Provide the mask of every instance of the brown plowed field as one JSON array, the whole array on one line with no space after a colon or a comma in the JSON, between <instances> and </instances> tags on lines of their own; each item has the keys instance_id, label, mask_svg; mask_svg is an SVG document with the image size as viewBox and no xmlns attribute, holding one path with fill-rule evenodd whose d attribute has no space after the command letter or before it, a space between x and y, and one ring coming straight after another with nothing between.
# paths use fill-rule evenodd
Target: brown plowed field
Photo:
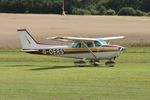
<instances>
[{"instance_id":1,"label":"brown plowed field","mask_svg":"<svg viewBox=\"0 0 150 100\"><path fill-rule=\"evenodd\" d=\"M47 37L56 36L73 36L94 37L98 37L123 35L127 37L125 39L113 42L115 43L124 44L122 45L132 44L137 45L135 44L145 45L149 45L150 43L150 17L130 17L110 16L70 16L72 15L66 16L56 15L52 15L44 14L46 15L34 14L0 14L0 48L13 48L20 47L20 43L17 31L17 29L24 28L28 29L28 30L33 36L36 39L40 42L52 43L56 43L57 42L45 40Z\"/></svg>"}]
</instances>

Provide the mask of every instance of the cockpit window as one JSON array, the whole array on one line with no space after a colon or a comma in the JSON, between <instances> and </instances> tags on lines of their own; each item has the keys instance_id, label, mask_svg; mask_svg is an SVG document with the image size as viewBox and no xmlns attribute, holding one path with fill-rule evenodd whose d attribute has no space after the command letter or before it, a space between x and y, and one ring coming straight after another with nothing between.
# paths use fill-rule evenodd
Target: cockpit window
<instances>
[{"instance_id":1,"label":"cockpit window","mask_svg":"<svg viewBox=\"0 0 150 100\"><path fill-rule=\"evenodd\" d=\"M95 46L98 47L102 46L102 45L99 41L95 41Z\"/></svg>"},{"instance_id":2,"label":"cockpit window","mask_svg":"<svg viewBox=\"0 0 150 100\"><path fill-rule=\"evenodd\" d=\"M72 48L86 48L86 46L90 48L92 48L92 47L101 47L102 45L107 45L107 43L104 40L92 41L92 42L86 41L86 42L82 43L81 42L74 42L74 43L72 43L68 46ZM86 45L86 46L85 45Z\"/></svg>"},{"instance_id":3,"label":"cockpit window","mask_svg":"<svg viewBox=\"0 0 150 100\"><path fill-rule=\"evenodd\" d=\"M94 42L96 47L100 47L100 46L108 44L103 40L98 40L100 41L96 41Z\"/></svg>"},{"instance_id":4,"label":"cockpit window","mask_svg":"<svg viewBox=\"0 0 150 100\"><path fill-rule=\"evenodd\" d=\"M106 41L102 40L100 40L101 44L103 45L107 45Z\"/></svg>"},{"instance_id":5,"label":"cockpit window","mask_svg":"<svg viewBox=\"0 0 150 100\"><path fill-rule=\"evenodd\" d=\"M93 46L93 42L85 42L85 44L82 43L75 42L70 45L69 47L71 47L71 48L81 48L82 47L82 48L86 48L86 46L88 47L95 47ZM85 45L87 45L85 46Z\"/></svg>"}]
</instances>

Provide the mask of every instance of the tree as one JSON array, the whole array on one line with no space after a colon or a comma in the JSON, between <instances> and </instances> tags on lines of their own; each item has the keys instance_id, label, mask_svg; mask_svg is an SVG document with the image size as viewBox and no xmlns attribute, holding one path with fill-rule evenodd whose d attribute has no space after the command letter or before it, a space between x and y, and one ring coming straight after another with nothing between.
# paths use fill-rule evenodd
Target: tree
<instances>
[{"instance_id":1,"label":"tree","mask_svg":"<svg viewBox=\"0 0 150 100\"><path fill-rule=\"evenodd\" d=\"M141 8L141 5L143 0L110 0L106 5L106 7L113 9L114 9L118 12L122 7L131 7L135 9L137 9Z\"/></svg>"},{"instance_id":2,"label":"tree","mask_svg":"<svg viewBox=\"0 0 150 100\"><path fill-rule=\"evenodd\" d=\"M134 8L130 7L123 7L123 9L122 7L118 13L118 15L133 16L137 15L136 14L136 10Z\"/></svg>"},{"instance_id":3,"label":"tree","mask_svg":"<svg viewBox=\"0 0 150 100\"><path fill-rule=\"evenodd\" d=\"M106 15L116 15L116 14L115 10L110 9L106 11Z\"/></svg>"},{"instance_id":4,"label":"tree","mask_svg":"<svg viewBox=\"0 0 150 100\"><path fill-rule=\"evenodd\" d=\"M65 0L65 11L70 14L74 14L74 9L78 9L79 11L86 12L91 12L91 14L95 15L97 14L104 15L108 12L109 14L113 12L118 12L124 7L131 7L137 10L137 12L140 16L142 11L149 12L150 12L150 0ZM63 0L0 0L0 12L9 13L52 13L61 14L62 10L62 8ZM108 10L110 9L116 10L114 11Z\"/></svg>"},{"instance_id":5,"label":"tree","mask_svg":"<svg viewBox=\"0 0 150 100\"><path fill-rule=\"evenodd\" d=\"M140 6L141 10L148 12L150 11L150 0L143 0L142 4L141 2L141 8Z\"/></svg>"}]
</instances>

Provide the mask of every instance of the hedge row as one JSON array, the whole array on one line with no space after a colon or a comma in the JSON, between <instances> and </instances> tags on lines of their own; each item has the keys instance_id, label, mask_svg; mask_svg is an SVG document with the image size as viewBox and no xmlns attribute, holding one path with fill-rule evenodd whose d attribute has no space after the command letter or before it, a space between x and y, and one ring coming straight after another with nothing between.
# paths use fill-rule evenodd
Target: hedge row
<instances>
[{"instance_id":1,"label":"hedge row","mask_svg":"<svg viewBox=\"0 0 150 100\"><path fill-rule=\"evenodd\" d=\"M142 16L146 15L149 16L150 14L150 0L64 0L65 1L64 6L65 4L65 10L67 14L71 14L86 15L123 15L138 16ZM63 5L63 0L4 0L0 0L0 13L46 13L61 14L62 12ZM145 13L146 12L148 13Z\"/></svg>"},{"instance_id":2,"label":"hedge row","mask_svg":"<svg viewBox=\"0 0 150 100\"><path fill-rule=\"evenodd\" d=\"M116 11L112 9L108 9L108 10L105 8L103 7L99 10L87 10L78 8L74 8L72 13L78 15L113 15L128 16L150 16L150 12L146 13L138 9L135 9L131 7L124 7L120 9L118 13L116 13Z\"/></svg>"}]
</instances>

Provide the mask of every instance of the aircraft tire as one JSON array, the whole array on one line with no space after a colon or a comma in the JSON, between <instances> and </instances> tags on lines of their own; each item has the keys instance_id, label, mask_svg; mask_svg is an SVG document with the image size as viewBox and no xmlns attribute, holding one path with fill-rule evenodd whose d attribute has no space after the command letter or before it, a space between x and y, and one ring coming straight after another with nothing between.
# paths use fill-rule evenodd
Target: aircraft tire
<instances>
[{"instance_id":1,"label":"aircraft tire","mask_svg":"<svg viewBox=\"0 0 150 100\"><path fill-rule=\"evenodd\" d=\"M86 62L83 60L76 60L78 61L74 61L74 65L78 67L82 67L86 66Z\"/></svg>"},{"instance_id":2,"label":"aircraft tire","mask_svg":"<svg viewBox=\"0 0 150 100\"><path fill-rule=\"evenodd\" d=\"M97 66L101 65L100 64L99 60L91 60L89 63L93 66L97 67Z\"/></svg>"},{"instance_id":3,"label":"aircraft tire","mask_svg":"<svg viewBox=\"0 0 150 100\"><path fill-rule=\"evenodd\" d=\"M105 66L106 65L109 67L114 67L115 66L115 62L113 61L107 61L109 62L105 62Z\"/></svg>"}]
</instances>

